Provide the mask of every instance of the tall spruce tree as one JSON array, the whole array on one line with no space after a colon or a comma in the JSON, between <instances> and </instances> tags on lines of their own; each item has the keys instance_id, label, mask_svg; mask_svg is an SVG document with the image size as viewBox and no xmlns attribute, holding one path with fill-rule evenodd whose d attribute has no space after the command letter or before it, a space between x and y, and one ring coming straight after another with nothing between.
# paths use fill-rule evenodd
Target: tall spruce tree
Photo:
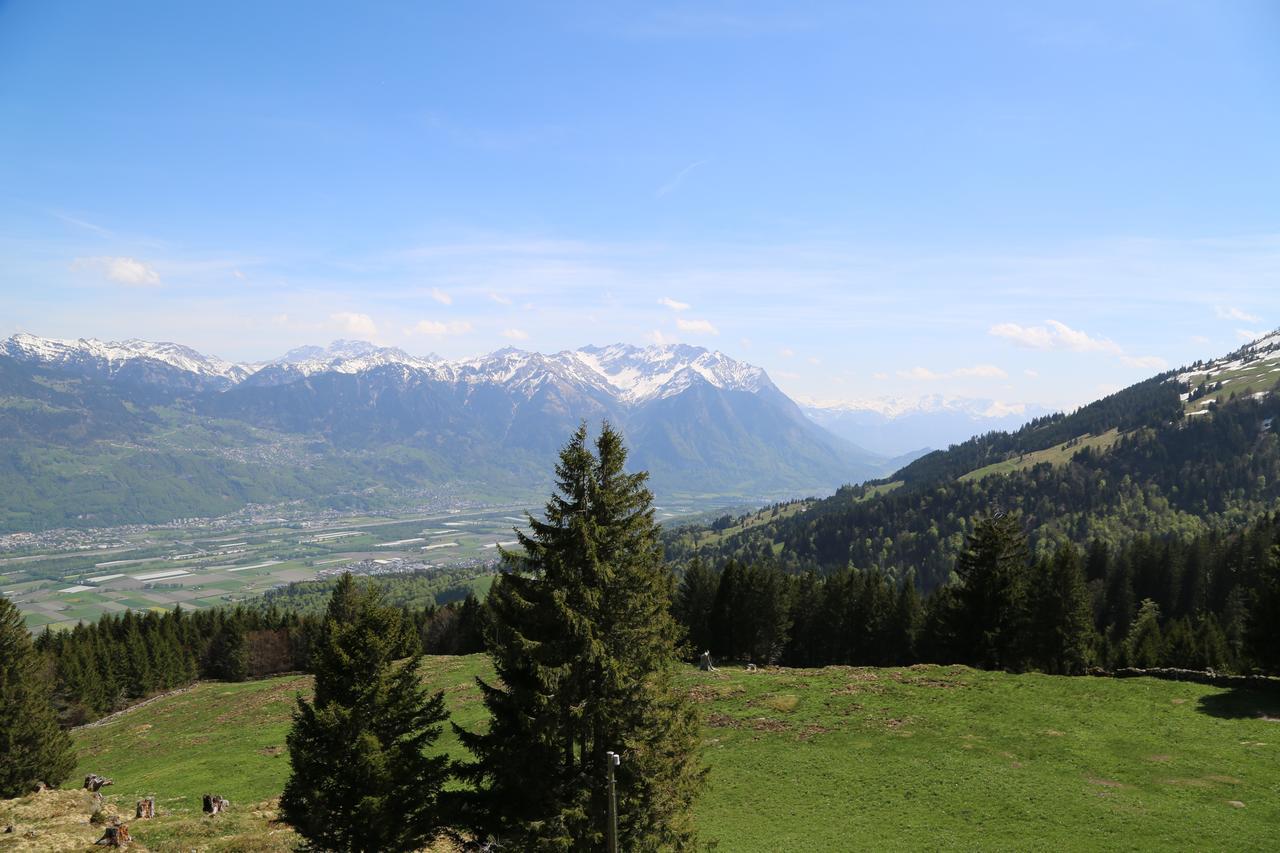
<instances>
[{"instance_id":1,"label":"tall spruce tree","mask_svg":"<svg viewBox=\"0 0 1280 853\"><path fill-rule=\"evenodd\" d=\"M972 663L983 668L1019 669L1028 657L1025 642L1028 555L1025 536L1016 516L998 511L978 521L956 563L956 572L962 582L956 594L962 606L962 624L958 632Z\"/></svg>"},{"instance_id":2,"label":"tall spruce tree","mask_svg":"<svg viewBox=\"0 0 1280 853\"><path fill-rule=\"evenodd\" d=\"M620 850L690 849L694 842L691 805L705 775L696 762L697 729L695 712L673 683L679 632L670 611L674 577L663 563L646 475L624 471L626 452L620 436L606 423L592 453L584 426L579 428L559 455L556 492L547 503L544 520L529 518L530 534L520 534L523 555L505 554L510 566L491 589L488 645L499 681L479 683L492 720L486 732L458 732L476 760L462 769L475 786L469 814L475 828L514 850L600 850L606 835L606 752L615 751L623 757L616 774Z\"/></svg>"},{"instance_id":3,"label":"tall spruce tree","mask_svg":"<svg viewBox=\"0 0 1280 853\"><path fill-rule=\"evenodd\" d=\"M51 681L42 658L33 645L18 608L5 598L0 597L0 799L13 798L30 792L41 781L54 787L66 779L76 764L69 736L59 728L51 699Z\"/></svg>"},{"instance_id":4,"label":"tall spruce tree","mask_svg":"<svg viewBox=\"0 0 1280 853\"><path fill-rule=\"evenodd\" d=\"M358 588L350 575L345 573L332 594L318 647L313 651L315 694L312 703L300 697L287 740L292 771L281 799L281 815L315 848L338 851L405 851L419 849L439 833L441 823L439 794L449 774L447 757L427 755L447 717L441 692L429 696L418 675L420 657L396 662L410 643L400 610L385 605L377 588Z\"/></svg>"}]
</instances>

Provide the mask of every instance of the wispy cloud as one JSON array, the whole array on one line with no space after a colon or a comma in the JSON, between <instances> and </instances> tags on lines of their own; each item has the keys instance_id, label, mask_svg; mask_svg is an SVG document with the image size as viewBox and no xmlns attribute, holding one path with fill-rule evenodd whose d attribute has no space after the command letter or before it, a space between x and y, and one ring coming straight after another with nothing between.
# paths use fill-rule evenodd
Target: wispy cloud
<instances>
[{"instance_id":1,"label":"wispy cloud","mask_svg":"<svg viewBox=\"0 0 1280 853\"><path fill-rule=\"evenodd\" d=\"M501 333L503 337L512 340L526 340L529 338L529 334L521 329L513 328L508 328Z\"/></svg>"},{"instance_id":2,"label":"wispy cloud","mask_svg":"<svg viewBox=\"0 0 1280 853\"><path fill-rule=\"evenodd\" d=\"M1215 309L1216 316L1220 319L1254 323L1261 322L1261 317L1244 311L1236 307L1217 305Z\"/></svg>"},{"instance_id":3,"label":"wispy cloud","mask_svg":"<svg viewBox=\"0 0 1280 853\"><path fill-rule=\"evenodd\" d=\"M72 264L72 268L78 270L86 269L99 270L108 280L131 286L156 286L161 284L161 277L154 267L143 261L130 257L114 256L76 258Z\"/></svg>"},{"instance_id":4,"label":"wispy cloud","mask_svg":"<svg viewBox=\"0 0 1280 853\"><path fill-rule=\"evenodd\" d=\"M662 305L674 311L681 311L688 310L691 306L689 303L678 301L670 297L664 297L658 300L658 304Z\"/></svg>"},{"instance_id":5,"label":"wispy cloud","mask_svg":"<svg viewBox=\"0 0 1280 853\"><path fill-rule=\"evenodd\" d=\"M74 217L54 211L52 215L56 218L64 222L89 231L105 236L114 236L114 232L102 226L81 218Z\"/></svg>"},{"instance_id":6,"label":"wispy cloud","mask_svg":"<svg viewBox=\"0 0 1280 853\"><path fill-rule=\"evenodd\" d=\"M432 288L430 295L436 301L444 305L451 305L453 302L452 296L448 293L438 288Z\"/></svg>"},{"instance_id":7,"label":"wispy cloud","mask_svg":"<svg viewBox=\"0 0 1280 853\"><path fill-rule=\"evenodd\" d=\"M990 335L1006 339L1024 347L1042 350L1062 350L1078 352L1095 352L1107 354L1117 357L1126 365L1144 368L1161 368L1165 366L1164 359L1154 356L1131 356L1117 343L1107 338L1095 337L1081 330L1074 329L1056 320L1047 320L1044 326L1024 326L1014 323L1003 323L992 326L988 331Z\"/></svg>"},{"instance_id":8,"label":"wispy cloud","mask_svg":"<svg viewBox=\"0 0 1280 853\"><path fill-rule=\"evenodd\" d=\"M409 334L431 337L439 337L463 335L472 331L472 323L465 321L456 321L444 322L428 320L421 320L405 332Z\"/></svg>"},{"instance_id":9,"label":"wispy cloud","mask_svg":"<svg viewBox=\"0 0 1280 853\"><path fill-rule=\"evenodd\" d=\"M700 160L691 163L679 171L668 181L659 187L655 192L655 197L662 198L678 190L688 175L698 168L707 163L707 160Z\"/></svg>"},{"instance_id":10,"label":"wispy cloud","mask_svg":"<svg viewBox=\"0 0 1280 853\"><path fill-rule=\"evenodd\" d=\"M681 317L677 317L676 322L677 328L683 332L718 335L719 331L710 321L703 319L688 319Z\"/></svg>"},{"instance_id":11,"label":"wispy cloud","mask_svg":"<svg viewBox=\"0 0 1280 853\"><path fill-rule=\"evenodd\" d=\"M502 305L511 305L513 301L509 298L496 292L489 292L486 297L494 303Z\"/></svg>"},{"instance_id":12,"label":"wispy cloud","mask_svg":"<svg viewBox=\"0 0 1280 853\"><path fill-rule=\"evenodd\" d=\"M1250 342L1267 336L1269 333L1263 330L1237 329L1236 334L1239 339L1244 342Z\"/></svg>"}]
</instances>

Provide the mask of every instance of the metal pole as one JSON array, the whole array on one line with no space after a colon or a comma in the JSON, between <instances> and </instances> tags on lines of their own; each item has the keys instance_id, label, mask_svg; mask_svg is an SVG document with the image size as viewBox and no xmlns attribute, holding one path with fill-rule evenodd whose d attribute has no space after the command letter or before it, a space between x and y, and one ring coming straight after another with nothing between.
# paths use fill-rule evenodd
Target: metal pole
<instances>
[{"instance_id":1,"label":"metal pole","mask_svg":"<svg viewBox=\"0 0 1280 853\"><path fill-rule=\"evenodd\" d=\"M618 853L617 810L615 783L615 767L620 766L620 756L610 750L606 755L608 799L607 853Z\"/></svg>"}]
</instances>

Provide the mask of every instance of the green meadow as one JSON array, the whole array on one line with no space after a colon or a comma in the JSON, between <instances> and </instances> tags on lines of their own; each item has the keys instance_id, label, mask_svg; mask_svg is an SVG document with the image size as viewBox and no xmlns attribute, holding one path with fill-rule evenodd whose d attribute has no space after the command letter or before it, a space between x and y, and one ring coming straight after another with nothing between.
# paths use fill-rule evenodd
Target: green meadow
<instances>
[{"instance_id":1,"label":"green meadow","mask_svg":"<svg viewBox=\"0 0 1280 853\"><path fill-rule=\"evenodd\" d=\"M685 671L681 678L703 716L703 752L710 783L696 807L703 845L718 851L900 849L1141 849L1274 850L1280 802L1280 696L1150 679L1071 678L982 672L962 667L919 666L899 669L852 668ZM149 849L287 849L296 838L268 819L289 770L284 744L295 695L309 692L309 677L291 676L241 684L205 683L75 733L81 761L73 778L97 771L116 780L107 795L125 811L142 795L155 795L167 818L134 824L135 836ZM423 678L444 691L455 721L466 727L482 725L485 716L473 678L490 672L486 658L433 657L424 664ZM200 796L207 791L230 797L237 814L221 824L198 816ZM447 731L440 748L458 755L458 741Z\"/></svg>"}]
</instances>

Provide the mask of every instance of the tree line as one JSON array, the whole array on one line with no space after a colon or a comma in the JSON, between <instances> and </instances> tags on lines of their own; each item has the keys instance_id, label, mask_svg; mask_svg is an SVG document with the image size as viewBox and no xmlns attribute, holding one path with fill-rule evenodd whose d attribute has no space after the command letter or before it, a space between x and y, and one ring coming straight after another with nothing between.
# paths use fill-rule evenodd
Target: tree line
<instances>
[{"instance_id":1,"label":"tree line","mask_svg":"<svg viewBox=\"0 0 1280 853\"><path fill-rule=\"evenodd\" d=\"M952 567L952 583L921 596L910 573L900 580L880 569L842 569L834 573L788 572L776 559L751 562L729 559L718 567L696 556L683 569L673 608L688 638L690 657L707 650L718 658L793 666L854 665L903 665L919 662L964 663L979 667L1076 675L1090 668L1167 666L1224 671L1280 671L1280 513L1265 516L1233 534L1210 533L1190 539L1140 537L1114 549L1099 539L1083 550L1065 542L1033 556L1020 518L1014 514L994 513L978 520Z\"/></svg>"},{"instance_id":2,"label":"tree line","mask_svg":"<svg viewBox=\"0 0 1280 853\"><path fill-rule=\"evenodd\" d=\"M67 631L46 630L35 638L34 648L41 657L40 668L52 686L51 701L64 728L86 723L161 691L185 686L199 679L237 681L293 671L310 671L314 652L324 630L323 616L266 606L187 610L178 607L168 612L105 614L96 623L78 625ZM421 652L432 654L467 654L482 650L483 607L473 594L444 606L400 607L406 624L411 627L399 649L403 656Z\"/></svg>"}]
</instances>

